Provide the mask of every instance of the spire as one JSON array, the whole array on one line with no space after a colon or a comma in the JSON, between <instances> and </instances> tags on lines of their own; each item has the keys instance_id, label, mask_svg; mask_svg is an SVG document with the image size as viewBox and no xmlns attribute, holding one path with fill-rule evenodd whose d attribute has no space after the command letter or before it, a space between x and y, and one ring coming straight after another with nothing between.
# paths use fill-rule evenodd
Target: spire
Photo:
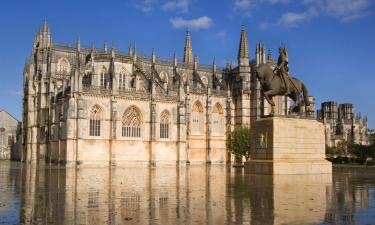
<instances>
[{"instance_id":1,"label":"spire","mask_svg":"<svg viewBox=\"0 0 375 225\"><path fill-rule=\"evenodd\" d=\"M227 58L226 66L226 70L229 70L227 71L231 70L230 66L231 66L229 61Z\"/></svg>"},{"instance_id":2,"label":"spire","mask_svg":"<svg viewBox=\"0 0 375 225\"><path fill-rule=\"evenodd\" d=\"M81 48L81 44L80 37L78 34L77 39L77 51L80 52Z\"/></svg>"},{"instance_id":3,"label":"spire","mask_svg":"<svg viewBox=\"0 0 375 225\"><path fill-rule=\"evenodd\" d=\"M264 43L260 42L257 44L256 51L256 64L258 65L267 63L266 58L266 54L265 50Z\"/></svg>"},{"instance_id":4,"label":"spire","mask_svg":"<svg viewBox=\"0 0 375 225\"><path fill-rule=\"evenodd\" d=\"M133 48L133 61L135 64L137 57L136 50L136 46L134 43Z\"/></svg>"},{"instance_id":5,"label":"spire","mask_svg":"<svg viewBox=\"0 0 375 225\"><path fill-rule=\"evenodd\" d=\"M198 60L198 56L196 54L194 57L194 70L196 71L198 68L198 62L199 64Z\"/></svg>"},{"instance_id":6,"label":"spire","mask_svg":"<svg viewBox=\"0 0 375 225\"><path fill-rule=\"evenodd\" d=\"M174 51L173 58L173 64L176 68L178 62L177 59L176 51Z\"/></svg>"},{"instance_id":7,"label":"spire","mask_svg":"<svg viewBox=\"0 0 375 225\"><path fill-rule=\"evenodd\" d=\"M267 63L273 63L272 54L272 52L270 48L268 51L267 59Z\"/></svg>"},{"instance_id":8,"label":"spire","mask_svg":"<svg viewBox=\"0 0 375 225\"><path fill-rule=\"evenodd\" d=\"M51 45L51 35L49 26L47 22L46 17L44 21L44 22L41 28L40 29L39 35L39 39L41 43L40 43L42 47L50 47Z\"/></svg>"},{"instance_id":9,"label":"spire","mask_svg":"<svg viewBox=\"0 0 375 225\"><path fill-rule=\"evenodd\" d=\"M216 73L216 59L214 56L213 61L213 66L212 64L213 69L213 73Z\"/></svg>"},{"instance_id":10,"label":"spire","mask_svg":"<svg viewBox=\"0 0 375 225\"><path fill-rule=\"evenodd\" d=\"M112 58L115 58L115 50L116 52L115 48L115 44L116 43L112 42L111 53Z\"/></svg>"},{"instance_id":11,"label":"spire","mask_svg":"<svg viewBox=\"0 0 375 225\"><path fill-rule=\"evenodd\" d=\"M131 44L129 44L128 51L130 56L132 56L133 52L133 48Z\"/></svg>"},{"instance_id":12,"label":"spire","mask_svg":"<svg viewBox=\"0 0 375 225\"><path fill-rule=\"evenodd\" d=\"M107 53L108 51L108 43L106 40L104 43L104 52Z\"/></svg>"},{"instance_id":13,"label":"spire","mask_svg":"<svg viewBox=\"0 0 375 225\"><path fill-rule=\"evenodd\" d=\"M249 61L249 51L247 39L246 35L246 31L244 26L243 24L241 31L240 43L239 45L238 58L239 64L242 64Z\"/></svg>"},{"instance_id":14,"label":"spire","mask_svg":"<svg viewBox=\"0 0 375 225\"><path fill-rule=\"evenodd\" d=\"M193 57L191 41L190 32L188 29L186 33L186 38L184 51L184 55L183 62L186 64L191 64L193 61Z\"/></svg>"},{"instance_id":15,"label":"spire","mask_svg":"<svg viewBox=\"0 0 375 225\"><path fill-rule=\"evenodd\" d=\"M264 43L261 43L262 55L262 63L264 63L265 65L266 61L266 53L264 45Z\"/></svg>"},{"instance_id":16,"label":"spire","mask_svg":"<svg viewBox=\"0 0 375 225\"><path fill-rule=\"evenodd\" d=\"M43 32L49 33L50 32L49 25L48 25L46 17L45 16L43 28Z\"/></svg>"},{"instance_id":17,"label":"spire","mask_svg":"<svg viewBox=\"0 0 375 225\"><path fill-rule=\"evenodd\" d=\"M94 44L95 43L91 43L91 51L90 51L92 58L96 50Z\"/></svg>"},{"instance_id":18,"label":"spire","mask_svg":"<svg viewBox=\"0 0 375 225\"><path fill-rule=\"evenodd\" d=\"M156 62L156 55L154 47L152 50L152 64L155 64Z\"/></svg>"}]
</instances>

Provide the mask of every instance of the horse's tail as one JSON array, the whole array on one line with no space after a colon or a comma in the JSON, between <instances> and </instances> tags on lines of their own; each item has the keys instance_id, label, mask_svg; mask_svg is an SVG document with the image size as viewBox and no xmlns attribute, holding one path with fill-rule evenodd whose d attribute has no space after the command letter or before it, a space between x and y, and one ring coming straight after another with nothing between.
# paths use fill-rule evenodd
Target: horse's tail
<instances>
[{"instance_id":1,"label":"horse's tail","mask_svg":"<svg viewBox=\"0 0 375 225\"><path fill-rule=\"evenodd\" d=\"M305 105L306 109L308 108L306 107L310 105L308 94L308 91L305 85L302 83L302 89Z\"/></svg>"}]
</instances>

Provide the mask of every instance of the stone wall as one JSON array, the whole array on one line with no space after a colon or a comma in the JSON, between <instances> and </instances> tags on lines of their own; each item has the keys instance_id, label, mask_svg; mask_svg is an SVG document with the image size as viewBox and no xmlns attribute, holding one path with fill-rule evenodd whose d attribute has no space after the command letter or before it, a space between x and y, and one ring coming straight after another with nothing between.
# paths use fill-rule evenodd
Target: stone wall
<instances>
[{"instance_id":1,"label":"stone wall","mask_svg":"<svg viewBox=\"0 0 375 225\"><path fill-rule=\"evenodd\" d=\"M20 148L21 138L20 134L21 128L21 123L7 112L1 110L0 113L0 159L11 159L15 160L19 159L20 155Z\"/></svg>"}]
</instances>

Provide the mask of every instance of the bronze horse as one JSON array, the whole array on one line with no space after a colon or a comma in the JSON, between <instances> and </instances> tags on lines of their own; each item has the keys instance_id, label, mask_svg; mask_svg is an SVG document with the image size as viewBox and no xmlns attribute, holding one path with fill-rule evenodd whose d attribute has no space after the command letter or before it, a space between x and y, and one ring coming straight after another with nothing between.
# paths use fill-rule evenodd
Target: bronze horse
<instances>
[{"instance_id":1,"label":"bronze horse","mask_svg":"<svg viewBox=\"0 0 375 225\"><path fill-rule=\"evenodd\" d=\"M275 102L271 99L275 96L286 96L292 99L294 101L295 105L300 98L301 94L303 94L305 106L305 112L307 112L307 108L310 104L308 97L308 91L305 85L299 80L293 77L286 78L286 84L288 87L286 92L285 88L282 84L279 76L275 74L271 67L266 64L260 64L256 69L256 75L260 83L265 97L269 104L272 106L271 115L273 115L275 111L274 112Z\"/></svg>"}]
</instances>

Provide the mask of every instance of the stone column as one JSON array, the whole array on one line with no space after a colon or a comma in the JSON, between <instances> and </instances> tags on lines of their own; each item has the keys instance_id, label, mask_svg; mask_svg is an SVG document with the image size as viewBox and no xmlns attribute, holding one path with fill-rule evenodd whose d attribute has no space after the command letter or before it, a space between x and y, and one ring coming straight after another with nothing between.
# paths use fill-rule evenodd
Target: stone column
<instances>
[{"instance_id":1,"label":"stone column","mask_svg":"<svg viewBox=\"0 0 375 225\"><path fill-rule=\"evenodd\" d=\"M117 102L114 98L114 96L112 96L111 101L111 110L110 127L109 146L110 146L109 155L109 161L110 165L115 166L116 164L115 159L116 161L116 156L114 152L113 154L113 141L116 141L117 133Z\"/></svg>"},{"instance_id":2,"label":"stone column","mask_svg":"<svg viewBox=\"0 0 375 225\"><path fill-rule=\"evenodd\" d=\"M185 100L184 98L186 97L184 92L183 85L184 84L180 84L178 91L179 101L177 104L177 161L181 166L181 164L186 162L186 156L187 152L186 145L186 115Z\"/></svg>"},{"instance_id":3,"label":"stone column","mask_svg":"<svg viewBox=\"0 0 375 225\"><path fill-rule=\"evenodd\" d=\"M207 90L206 110L206 129L207 147L207 152L206 161L207 163L211 163L211 122L212 110L211 95L211 91L209 87Z\"/></svg>"},{"instance_id":4,"label":"stone column","mask_svg":"<svg viewBox=\"0 0 375 225\"><path fill-rule=\"evenodd\" d=\"M189 86L187 86L186 95L186 102L185 106L186 112L186 146L186 161L189 162L189 146L190 128L190 121L191 107L189 90Z\"/></svg>"},{"instance_id":5,"label":"stone column","mask_svg":"<svg viewBox=\"0 0 375 225\"><path fill-rule=\"evenodd\" d=\"M228 141L229 136L233 130L234 126L234 112L232 99L231 95L230 90L228 90L228 94L226 102L226 140ZM227 148L227 163L231 163L231 153L230 153Z\"/></svg>"}]
</instances>

